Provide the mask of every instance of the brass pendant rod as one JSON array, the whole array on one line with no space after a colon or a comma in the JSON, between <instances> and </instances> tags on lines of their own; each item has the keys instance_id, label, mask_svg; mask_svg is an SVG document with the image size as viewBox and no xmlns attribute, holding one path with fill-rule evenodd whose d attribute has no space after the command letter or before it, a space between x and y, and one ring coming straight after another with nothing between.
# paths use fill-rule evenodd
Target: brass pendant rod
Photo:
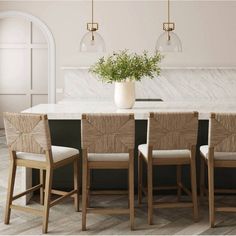
<instances>
[{"instance_id":1,"label":"brass pendant rod","mask_svg":"<svg viewBox=\"0 0 236 236\"><path fill-rule=\"evenodd\" d=\"M170 0L168 0L168 41L170 41L170 33L169 29L170 23Z\"/></svg>"},{"instance_id":2,"label":"brass pendant rod","mask_svg":"<svg viewBox=\"0 0 236 236\"><path fill-rule=\"evenodd\" d=\"M94 22L94 0L92 0L92 25Z\"/></svg>"},{"instance_id":3,"label":"brass pendant rod","mask_svg":"<svg viewBox=\"0 0 236 236\"><path fill-rule=\"evenodd\" d=\"M168 23L170 23L170 0L168 0Z\"/></svg>"},{"instance_id":4,"label":"brass pendant rod","mask_svg":"<svg viewBox=\"0 0 236 236\"><path fill-rule=\"evenodd\" d=\"M92 0L92 28L95 26L93 26L94 24L94 0ZM94 40L94 33L92 29L92 40L93 42Z\"/></svg>"}]
</instances>

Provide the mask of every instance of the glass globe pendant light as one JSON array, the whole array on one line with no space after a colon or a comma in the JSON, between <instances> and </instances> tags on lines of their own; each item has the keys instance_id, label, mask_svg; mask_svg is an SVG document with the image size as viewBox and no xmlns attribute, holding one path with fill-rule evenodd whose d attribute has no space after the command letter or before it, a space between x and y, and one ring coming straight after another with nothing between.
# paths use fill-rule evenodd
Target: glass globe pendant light
<instances>
[{"instance_id":1,"label":"glass globe pendant light","mask_svg":"<svg viewBox=\"0 0 236 236\"><path fill-rule=\"evenodd\" d=\"M168 0L168 22L164 22L163 25L163 27L164 33L161 34L158 39L156 45L156 50L162 52L181 52L182 50L182 45L181 41L178 36L178 35L173 32L175 29L175 23L171 22L170 21L170 0Z\"/></svg>"},{"instance_id":2,"label":"glass globe pendant light","mask_svg":"<svg viewBox=\"0 0 236 236\"><path fill-rule=\"evenodd\" d=\"M92 0L92 19L91 23L87 23L87 28L88 32L82 37L80 44L80 51L83 52L105 52L105 43L101 35L97 32L99 28L99 27L98 23L95 23L94 20L94 1Z\"/></svg>"}]
</instances>

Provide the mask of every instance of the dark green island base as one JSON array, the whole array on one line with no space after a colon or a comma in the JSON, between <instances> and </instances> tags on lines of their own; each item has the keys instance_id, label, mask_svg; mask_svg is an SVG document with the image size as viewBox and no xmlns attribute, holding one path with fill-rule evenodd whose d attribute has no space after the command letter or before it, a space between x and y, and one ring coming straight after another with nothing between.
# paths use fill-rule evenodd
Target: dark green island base
<instances>
[{"instance_id":1,"label":"dark green island base","mask_svg":"<svg viewBox=\"0 0 236 236\"><path fill-rule=\"evenodd\" d=\"M81 135L80 120L50 120L49 122L51 131L52 145L55 145L71 147L79 149L81 154ZM115 190L127 189L128 179L126 170L93 170L91 174L91 189L98 190L110 190L117 189ZM154 186L171 185L173 186L176 182L176 166L165 166L163 167L155 167L153 179ZM72 189L73 183L72 166L68 165L68 166L57 169L53 177L53 187L62 190L68 190ZM138 153L137 148L139 144L146 143L147 129L147 120L136 120L135 137L136 135L135 144L135 189L137 192L138 170ZM236 176L234 168L225 170L220 168L215 171L215 186L219 188L236 188ZM208 120L200 120L199 123L197 149L197 172L198 188L199 186L200 162L199 147L208 143ZM182 180L185 185L190 187L190 174L188 166L183 166L182 171ZM38 173L35 169L33 172L33 185L39 181ZM144 164L144 177L146 180L146 168ZM81 164L80 166L80 183L81 181ZM82 161L80 160L80 165Z\"/></svg>"}]
</instances>

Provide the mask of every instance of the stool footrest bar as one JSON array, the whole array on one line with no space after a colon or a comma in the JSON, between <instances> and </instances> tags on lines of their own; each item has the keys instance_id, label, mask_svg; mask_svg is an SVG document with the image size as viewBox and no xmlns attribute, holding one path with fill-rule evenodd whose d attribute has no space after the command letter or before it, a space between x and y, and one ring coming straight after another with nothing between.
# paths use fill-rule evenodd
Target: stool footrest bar
<instances>
[{"instance_id":1,"label":"stool footrest bar","mask_svg":"<svg viewBox=\"0 0 236 236\"><path fill-rule=\"evenodd\" d=\"M66 199L68 197L69 197L77 192L77 190L71 190L73 191L69 192L66 194L58 198L50 203L50 207L51 207Z\"/></svg>"},{"instance_id":2,"label":"stool footrest bar","mask_svg":"<svg viewBox=\"0 0 236 236\"><path fill-rule=\"evenodd\" d=\"M14 196L13 196L12 200L15 200L31 192L35 191L43 186L44 185L40 184L38 185L37 185L29 189L28 189L25 191Z\"/></svg>"}]
</instances>

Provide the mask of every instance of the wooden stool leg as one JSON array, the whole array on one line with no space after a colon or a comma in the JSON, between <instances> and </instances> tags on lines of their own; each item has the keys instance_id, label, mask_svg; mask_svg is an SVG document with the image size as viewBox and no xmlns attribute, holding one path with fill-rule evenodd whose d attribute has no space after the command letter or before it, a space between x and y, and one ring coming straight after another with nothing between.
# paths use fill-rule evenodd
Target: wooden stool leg
<instances>
[{"instance_id":1,"label":"wooden stool leg","mask_svg":"<svg viewBox=\"0 0 236 236\"><path fill-rule=\"evenodd\" d=\"M79 163L78 159L79 161L78 157L74 162L73 167L74 165L74 189L77 190L77 191L74 197L74 203L75 209L78 213L79 209L79 178L78 180L79 176L78 169Z\"/></svg>"},{"instance_id":2,"label":"wooden stool leg","mask_svg":"<svg viewBox=\"0 0 236 236\"><path fill-rule=\"evenodd\" d=\"M142 162L143 162L142 158L142 154L139 152L138 157L138 204L141 205L142 203L142 189L143 184L142 182L143 178L142 174L143 176L143 169Z\"/></svg>"},{"instance_id":3,"label":"wooden stool leg","mask_svg":"<svg viewBox=\"0 0 236 236\"><path fill-rule=\"evenodd\" d=\"M44 170L42 169L40 169L40 184L41 184L44 186L40 188L40 204L43 205L44 205L44 196L45 182Z\"/></svg>"},{"instance_id":4,"label":"wooden stool leg","mask_svg":"<svg viewBox=\"0 0 236 236\"><path fill-rule=\"evenodd\" d=\"M87 176L87 208L90 207L90 190L91 176L91 169L88 169Z\"/></svg>"},{"instance_id":5,"label":"wooden stool leg","mask_svg":"<svg viewBox=\"0 0 236 236\"><path fill-rule=\"evenodd\" d=\"M86 221L87 205L87 190L88 170L86 152L84 149L83 158L83 168L82 185L82 231L85 231L86 229Z\"/></svg>"},{"instance_id":6,"label":"wooden stool leg","mask_svg":"<svg viewBox=\"0 0 236 236\"><path fill-rule=\"evenodd\" d=\"M9 224L10 220L11 209L10 206L12 204L12 200L14 189L15 180L16 172L16 165L14 161L11 161L9 171L8 188L7 193L7 197L5 213L5 219L4 223L7 224Z\"/></svg>"},{"instance_id":7,"label":"wooden stool leg","mask_svg":"<svg viewBox=\"0 0 236 236\"><path fill-rule=\"evenodd\" d=\"M177 179L176 177L177 181L177 200L180 201L181 199L181 189L180 184L181 186L181 175L182 167L181 165L177 165L176 168L176 170L177 174L176 172L177 177L176 175Z\"/></svg>"},{"instance_id":8,"label":"wooden stool leg","mask_svg":"<svg viewBox=\"0 0 236 236\"><path fill-rule=\"evenodd\" d=\"M130 173L128 168L127 184L128 194L128 207L130 210L130 190L129 192L130 188Z\"/></svg>"},{"instance_id":9,"label":"wooden stool leg","mask_svg":"<svg viewBox=\"0 0 236 236\"><path fill-rule=\"evenodd\" d=\"M149 225L153 224L153 182L152 178L153 180L152 171L153 169L152 162L148 161L147 170L147 176L148 184L147 182L148 192L148 223Z\"/></svg>"},{"instance_id":10,"label":"wooden stool leg","mask_svg":"<svg viewBox=\"0 0 236 236\"><path fill-rule=\"evenodd\" d=\"M208 180L209 196L209 210L210 226L213 228L215 224L215 218L214 201L214 168L213 161L212 163L209 159L208 166Z\"/></svg>"},{"instance_id":11,"label":"wooden stool leg","mask_svg":"<svg viewBox=\"0 0 236 236\"><path fill-rule=\"evenodd\" d=\"M135 216L134 207L134 158L133 151L130 151L129 164L129 200L130 216L130 224L131 230L134 230L134 214Z\"/></svg>"},{"instance_id":12,"label":"wooden stool leg","mask_svg":"<svg viewBox=\"0 0 236 236\"><path fill-rule=\"evenodd\" d=\"M205 161L203 157L201 157L200 162L200 197L201 201L202 201L205 194L205 163L204 163Z\"/></svg>"},{"instance_id":13,"label":"wooden stool leg","mask_svg":"<svg viewBox=\"0 0 236 236\"><path fill-rule=\"evenodd\" d=\"M47 233L48 229L49 209L50 210L51 192L52 184L53 170L52 168L48 168L47 170L46 168L46 173L45 190L44 208L43 221L43 232L44 234Z\"/></svg>"},{"instance_id":14,"label":"wooden stool leg","mask_svg":"<svg viewBox=\"0 0 236 236\"><path fill-rule=\"evenodd\" d=\"M191 153L190 170L191 168L191 184L192 196L193 208L193 212L194 220L197 221L198 219L198 208L197 195L197 191L196 174L196 166L195 153L196 149L194 148L192 148Z\"/></svg>"}]
</instances>

